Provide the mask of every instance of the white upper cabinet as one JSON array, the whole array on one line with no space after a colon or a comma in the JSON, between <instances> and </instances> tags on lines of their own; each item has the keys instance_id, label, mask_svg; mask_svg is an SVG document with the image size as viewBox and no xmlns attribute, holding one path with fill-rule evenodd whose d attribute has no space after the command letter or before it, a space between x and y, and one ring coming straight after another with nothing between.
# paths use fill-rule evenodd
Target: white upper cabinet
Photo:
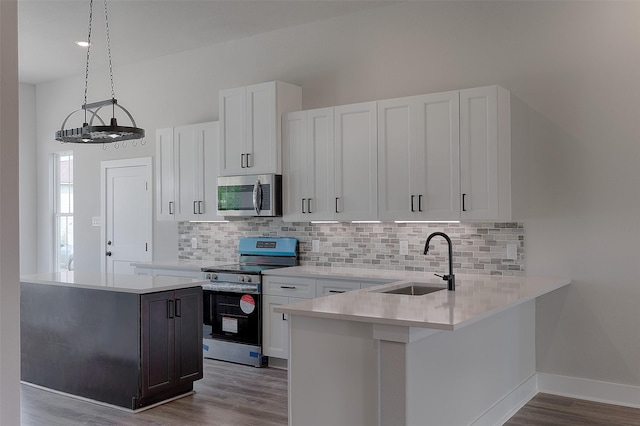
<instances>
[{"instance_id":1,"label":"white upper cabinet","mask_svg":"<svg viewBox=\"0 0 640 426\"><path fill-rule=\"evenodd\" d=\"M157 201L156 212L157 220L174 220L176 199L175 196L175 164L174 153L173 128L157 129L156 131L156 203Z\"/></svg>"},{"instance_id":2,"label":"white upper cabinet","mask_svg":"<svg viewBox=\"0 0 640 426\"><path fill-rule=\"evenodd\" d=\"M526 175L524 169L527 161L519 162L520 144L526 136L526 123L526 115L529 111L528 107L511 96L510 92L498 86L468 89L460 91L460 119L461 209L461 220L466 221L491 220L514 220L512 200L512 171L518 163L518 173Z\"/></svg>"},{"instance_id":3,"label":"white upper cabinet","mask_svg":"<svg viewBox=\"0 0 640 426\"><path fill-rule=\"evenodd\" d=\"M377 136L377 112L376 101L357 104L334 107L334 173L335 178L334 187L335 191L334 198L335 220L378 220L378 208L377 165L378 161Z\"/></svg>"},{"instance_id":4,"label":"white upper cabinet","mask_svg":"<svg viewBox=\"0 0 640 426\"><path fill-rule=\"evenodd\" d=\"M484 87L290 113L284 117L284 219L291 221L329 220L480 221L501 221L520 220L527 210L526 187L527 172L526 143L532 136L531 109L500 86Z\"/></svg>"},{"instance_id":5,"label":"white upper cabinet","mask_svg":"<svg viewBox=\"0 0 640 426\"><path fill-rule=\"evenodd\" d=\"M323 220L334 218L334 196L333 150L334 130L333 124L334 118L334 111L332 107L313 110L293 112L283 116L283 172L284 210L283 219L287 221L300 221Z\"/></svg>"},{"instance_id":6,"label":"white upper cabinet","mask_svg":"<svg viewBox=\"0 0 640 426\"><path fill-rule=\"evenodd\" d=\"M302 105L302 89L297 86L278 81L274 81L233 89L221 90L219 94L220 141L219 172L220 176L277 173L282 173L281 156L281 127L280 118L282 113L299 110Z\"/></svg>"},{"instance_id":7,"label":"white upper cabinet","mask_svg":"<svg viewBox=\"0 0 640 426\"><path fill-rule=\"evenodd\" d=\"M384 220L460 220L459 153L459 91L426 95L388 100L378 102L378 139L379 169L378 173L379 195L379 219Z\"/></svg>"},{"instance_id":8,"label":"white upper cabinet","mask_svg":"<svg viewBox=\"0 0 640 426\"><path fill-rule=\"evenodd\" d=\"M156 132L157 147L156 168L158 186L157 201L157 219L185 221L196 220L222 220L217 214L217 182L218 122L210 122L165 129L161 129Z\"/></svg>"}]
</instances>

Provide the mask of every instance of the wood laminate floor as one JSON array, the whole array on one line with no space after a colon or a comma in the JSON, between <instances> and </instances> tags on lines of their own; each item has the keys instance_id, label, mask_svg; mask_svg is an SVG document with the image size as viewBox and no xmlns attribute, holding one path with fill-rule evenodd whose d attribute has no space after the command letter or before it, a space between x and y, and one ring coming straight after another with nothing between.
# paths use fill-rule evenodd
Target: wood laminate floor
<instances>
[{"instance_id":1,"label":"wood laminate floor","mask_svg":"<svg viewBox=\"0 0 640 426\"><path fill-rule=\"evenodd\" d=\"M130 426L136 425L173 426L205 425L218 426L287 426L287 371L269 368L258 368L204 359L204 379L194 383L195 394L156 407L136 414L87 402L35 388L27 385L21 385L21 426L65 426L88 425L94 426L107 425Z\"/></svg>"},{"instance_id":2,"label":"wood laminate floor","mask_svg":"<svg viewBox=\"0 0 640 426\"><path fill-rule=\"evenodd\" d=\"M532 399L507 422L504 426L640 426L640 409L618 406L540 393Z\"/></svg>"},{"instance_id":3,"label":"wood laminate floor","mask_svg":"<svg viewBox=\"0 0 640 426\"><path fill-rule=\"evenodd\" d=\"M211 426L287 426L287 371L268 368L261 369L205 359L205 379L194 383L195 394L136 414L91 403L22 385L21 396L22 426L68 426L85 425L98 426L105 425L131 426L135 425L174 426L206 425ZM538 394L507 422L505 426L640 426L640 409L635 409L544 394ZM326 425L331 426L349 426L345 425Z\"/></svg>"}]
</instances>

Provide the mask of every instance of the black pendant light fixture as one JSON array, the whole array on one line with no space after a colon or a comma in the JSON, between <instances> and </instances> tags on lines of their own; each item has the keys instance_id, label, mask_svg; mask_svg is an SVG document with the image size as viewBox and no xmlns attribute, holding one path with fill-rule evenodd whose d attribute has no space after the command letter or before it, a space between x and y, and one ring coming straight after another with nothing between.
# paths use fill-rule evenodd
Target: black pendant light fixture
<instances>
[{"instance_id":1,"label":"black pendant light fixture","mask_svg":"<svg viewBox=\"0 0 640 426\"><path fill-rule=\"evenodd\" d=\"M145 137L145 131L137 127L134 119L130 113L118 103L115 97L113 73L110 40L107 7L107 0L104 0L105 21L111 90L111 99L87 104L91 35L93 12L93 0L90 0L89 19L85 76L84 102L81 108L70 113L64 120L60 130L55 133L55 140L66 143L103 144L122 141L141 139ZM84 121L82 127L67 129L65 127L70 117L80 111L84 111ZM125 113L131 122L131 126L123 126L119 125L115 116L116 107ZM107 124L100 114L101 110L106 106L110 106L111 116Z\"/></svg>"}]
</instances>

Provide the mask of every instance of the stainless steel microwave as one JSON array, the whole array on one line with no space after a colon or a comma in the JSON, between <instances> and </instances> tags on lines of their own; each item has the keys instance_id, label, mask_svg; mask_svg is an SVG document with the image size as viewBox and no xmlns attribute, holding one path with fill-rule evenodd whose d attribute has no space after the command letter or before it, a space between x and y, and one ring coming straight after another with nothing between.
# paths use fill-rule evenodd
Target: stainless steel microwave
<instances>
[{"instance_id":1,"label":"stainless steel microwave","mask_svg":"<svg viewBox=\"0 0 640 426\"><path fill-rule=\"evenodd\" d=\"M218 214L222 216L263 216L265 217L282 215L282 176L275 174L265 174L263 175L250 175L240 176L218 177Z\"/></svg>"}]
</instances>

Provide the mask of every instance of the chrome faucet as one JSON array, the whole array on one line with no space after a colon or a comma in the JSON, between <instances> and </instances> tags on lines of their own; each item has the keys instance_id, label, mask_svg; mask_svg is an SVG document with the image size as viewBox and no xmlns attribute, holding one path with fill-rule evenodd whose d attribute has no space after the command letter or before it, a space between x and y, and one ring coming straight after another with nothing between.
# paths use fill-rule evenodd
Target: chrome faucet
<instances>
[{"instance_id":1,"label":"chrome faucet","mask_svg":"<svg viewBox=\"0 0 640 426\"><path fill-rule=\"evenodd\" d=\"M446 241L448 245L449 274L445 275L433 274L439 277L448 282L448 291L455 291L455 276L453 273L453 263L452 244L451 240L445 233L439 232L434 232L428 236L426 241L424 250L424 254L427 255L429 248L429 244L432 238L436 236L442 236Z\"/></svg>"}]
</instances>

